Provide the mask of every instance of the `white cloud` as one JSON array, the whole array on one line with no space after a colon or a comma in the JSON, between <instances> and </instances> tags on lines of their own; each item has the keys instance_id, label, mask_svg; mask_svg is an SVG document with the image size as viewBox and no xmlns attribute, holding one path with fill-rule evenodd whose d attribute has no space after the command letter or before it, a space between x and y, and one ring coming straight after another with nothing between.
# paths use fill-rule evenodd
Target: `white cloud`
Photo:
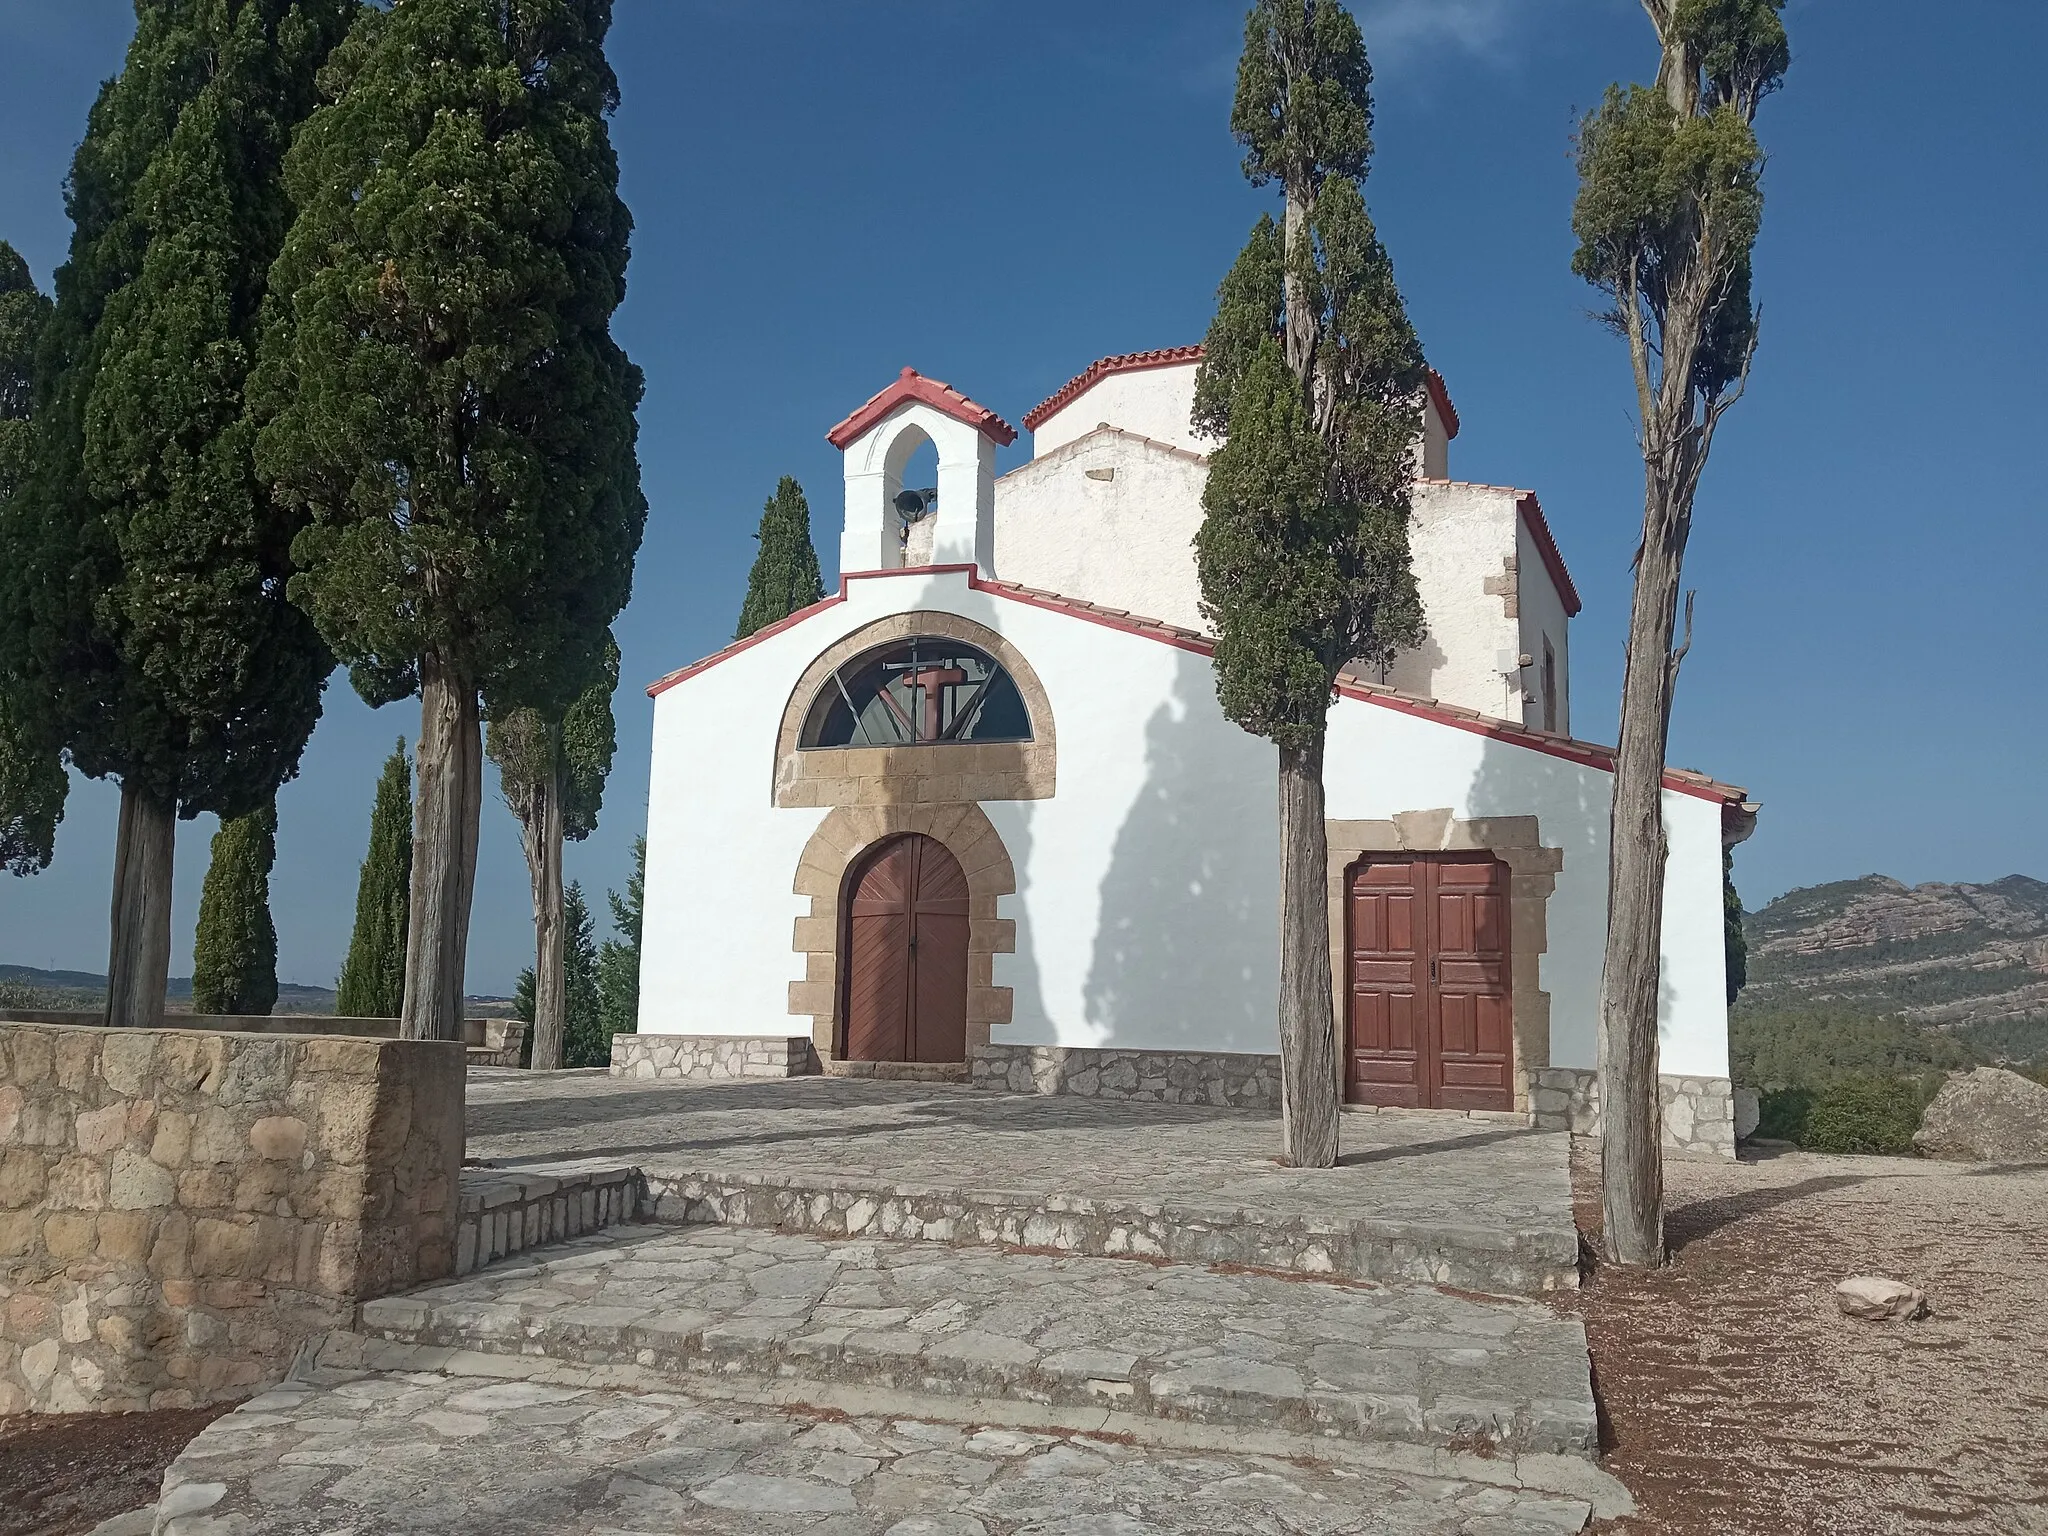
<instances>
[{"instance_id":1,"label":"white cloud","mask_svg":"<svg viewBox=\"0 0 2048 1536\"><path fill-rule=\"evenodd\" d=\"M1412 54L1446 44L1480 55L1499 56L1514 34L1529 22L1558 8L1558 0L1363 0L1354 7L1368 46L1375 59Z\"/></svg>"}]
</instances>

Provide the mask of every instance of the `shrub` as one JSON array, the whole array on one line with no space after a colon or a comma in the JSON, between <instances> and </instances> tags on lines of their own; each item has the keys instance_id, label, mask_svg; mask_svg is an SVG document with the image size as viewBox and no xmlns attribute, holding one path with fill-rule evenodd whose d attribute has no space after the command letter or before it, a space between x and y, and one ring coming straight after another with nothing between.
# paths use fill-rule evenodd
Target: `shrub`
<instances>
[{"instance_id":1,"label":"shrub","mask_svg":"<svg viewBox=\"0 0 2048 1536\"><path fill-rule=\"evenodd\" d=\"M1847 1154L1913 1155L1913 1137L1930 1096L1924 1083L1911 1078L1861 1075L1845 1078L1814 1095L1804 1117L1803 1134L1796 1138L1808 1150Z\"/></svg>"},{"instance_id":2,"label":"shrub","mask_svg":"<svg viewBox=\"0 0 2048 1536\"><path fill-rule=\"evenodd\" d=\"M1754 1134L1762 1138L1802 1144L1806 1135L1807 1119L1815 1097L1813 1090L1801 1087L1765 1090L1760 1094L1758 1126Z\"/></svg>"}]
</instances>

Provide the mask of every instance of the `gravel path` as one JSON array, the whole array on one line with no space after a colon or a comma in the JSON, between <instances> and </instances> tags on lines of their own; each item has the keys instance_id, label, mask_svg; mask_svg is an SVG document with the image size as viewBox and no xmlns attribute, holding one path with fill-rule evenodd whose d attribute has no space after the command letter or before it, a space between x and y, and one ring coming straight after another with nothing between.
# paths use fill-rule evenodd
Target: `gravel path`
<instances>
[{"instance_id":1,"label":"gravel path","mask_svg":"<svg viewBox=\"0 0 2048 1536\"><path fill-rule=\"evenodd\" d=\"M1612 1448L1605 1466L1631 1488L1644 1512L1615 1529L1685 1536L1780 1536L1791 1531L1877 1536L1955 1532L2048 1536L2048 1165L2018 1169L1784 1152L1730 1165L1672 1160L1666 1168L1674 1264L1651 1275L1604 1267L1567 1305L1583 1310ZM1875 1326L1842 1318L1830 1293L1840 1278L1876 1271L1926 1289L1934 1316L1912 1325ZM1581 1224L1599 1231L1598 1162L1583 1154L1578 1163Z\"/></svg>"}]
</instances>

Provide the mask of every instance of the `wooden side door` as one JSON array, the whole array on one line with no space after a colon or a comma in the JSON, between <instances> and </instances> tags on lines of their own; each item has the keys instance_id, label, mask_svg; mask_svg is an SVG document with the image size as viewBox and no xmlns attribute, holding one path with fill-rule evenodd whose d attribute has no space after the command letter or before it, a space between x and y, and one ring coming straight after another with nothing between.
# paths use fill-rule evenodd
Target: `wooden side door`
<instances>
[{"instance_id":1,"label":"wooden side door","mask_svg":"<svg viewBox=\"0 0 2048 1536\"><path fill-rule=\"evenodd\" d=\"M964 1062L969 923L967 883L958 861L937 840L914 834L890 840L868 856L850 882L843 946L844 1057L853 1061Z\"/></svg>"},{"instance_id":2,"label":"wooden side door","mask_svg":"<svg viewBox=\"0 0 2048 1536\"><path fill-rule=\"evenodd\" d=\"M1348 900L1349 968L1345 1097L1354 1102L1407 1107L1502 1109L1512 1108L1512 1021L1507 868L1488 855L1396 855L1368 859L1353 870Z\"/></svg>"}]
</instances>

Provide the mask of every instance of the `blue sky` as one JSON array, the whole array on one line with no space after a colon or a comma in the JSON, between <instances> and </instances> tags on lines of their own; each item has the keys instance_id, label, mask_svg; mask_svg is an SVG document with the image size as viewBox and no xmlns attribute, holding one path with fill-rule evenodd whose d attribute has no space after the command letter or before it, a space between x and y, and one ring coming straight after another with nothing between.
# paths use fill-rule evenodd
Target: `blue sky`
<instances>
[{"instance_id":1,"label":"blue sky","mask_svg":"<svg viewBox=\"0 0 2048 1536\"><path fill-rule=\"evenodd\" d=\"M651 515L633 602L621 619L620 753L598 833L569 852L568 871L594 893L622 883L645 810L649 705L639 685L731 638L761 503L784 472L808 487L827 573L836 551L839 467L823 431L909 363L1015 419L1097 355L1199 340L1217 282L1267 198L1243 183L1226 126L1242 0L869 0L620 0L612 44L625 98L613 128L638 234L618 336L647 373L640 448ZM1699 500L1687 582L1699 590L1697 639L1680 682L1671 759L1749 786L1766 811L1736 870L1751 906L1794 886L1879 871L1912 881L2048 875L2043 664L2048 661L2048 482L2036 462L2047 389L2045 128L2033 65L2048 49L2048 10L2033 0L1792 0L1795 71L1760 123L1772 159L1758 273L1764 338L1749 396L1727 420ZM1576 733L1611 741L1640 491L1626 360L1570 271L1571 129L1608 82L1653 71L1648 25L1636 0L1359 0L1378 75L1378 159L1367 192L1432 362L1446 375L1463 419L1453 474L1537 489L1588 606L1572 634ZM99 80L117 70L133 20L123 0L0 0L0 227L46 284L66 245L60 184ZM299 779L283 791L275 897L283 978L331 985L345 946L377 767L417 708L366 709L337 675ZM103 969L115 790L79 781L48 873L0 883L0 962ZM486 806L469 984L503 993L530 953L527 885L511 816L492 794ZM181 827L173 970L185 974L212 817Z\"/></svg>"}]
</instances>

